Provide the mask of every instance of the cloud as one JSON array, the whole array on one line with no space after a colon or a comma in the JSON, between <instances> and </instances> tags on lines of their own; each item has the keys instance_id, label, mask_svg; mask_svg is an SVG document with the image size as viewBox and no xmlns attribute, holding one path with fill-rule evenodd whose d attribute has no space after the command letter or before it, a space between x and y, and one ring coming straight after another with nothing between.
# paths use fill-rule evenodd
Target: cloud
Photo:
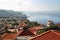
<instances>
[{"instance_id":1,"label":"cloud","mask_svg":"<svg viewBox=\"0 0 60 40\"><path fill-rule=\"evenodd\" d=\"M53 6L49 5L51 6L47 6L43 5L45 6L38 5L34 5L32 2L32 0L0 0L0 9L6 9L10 10L23 11L38 11L51 10L60 10L58 8L52 5Z\"/></svg>"},{"instance_id":2,"label":"cloud","mask_svg":"<svg viewBox=\"0 0 60 40\"><path fill-rule=\"evenodd\" d=\"M0 0L0 9L8 9L19 10L23 10L28 9L29 5L30 5L32 0Z\"/></svg>"}]
</instances>

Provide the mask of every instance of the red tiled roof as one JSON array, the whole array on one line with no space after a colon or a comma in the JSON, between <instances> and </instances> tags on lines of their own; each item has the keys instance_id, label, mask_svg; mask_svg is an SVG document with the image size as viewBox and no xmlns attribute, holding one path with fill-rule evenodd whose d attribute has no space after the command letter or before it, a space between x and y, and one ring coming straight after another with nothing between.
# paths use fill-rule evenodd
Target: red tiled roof
<instances>
[{"instance_id":1,"label":"red tiled roof","mask_svg":"<svg viewBox=\"0 0 60 40\"><path fill-rule=\"evenodd\" d=\"M30 40L60 40L60 31L56 31L50 30L46 32L35 37Z\"/></svg>"},{"instance_id":2,"label":"red tiled roof","mask_svg":"<svg viewBox=\"0 0 60 40\"><path fill-rule=\"evenodd\" d=\"M55 33L56 31L56 33L60 34L60 30L58 31L54 30Z\"/></svg>"},{"instance_id":3,"label":"red tiled roof","mask_svg":"<svg viewBox=\"0 0 60 40\"><path fill-rule=\"evenodd\" d=\"M48 20L48 22L54 22L52 20Z\"/></svg>"},{"instance_id":4,"label":"red tiled roof","mask_svg":"<svg viewBox=\"0 0 60 40\"><path fill-rule=\"evenodd\" d=\"M33 31L37 31L39 29L35 28L29 28L29 30Z\"/></svg>"},{"instance_id":5,"label":"red tiled roof","mask_svg":"<svg viewBox=\"0 0 60 40\"><path fill-rule=\"evenodd\" d=\"M57 26L60 27L60 23L57 23Z\"/></svg>"},{"instance_id":6,"label":"red tiled roof","mask_svg":"<svg viewBox=\"0 0 60 40\"><path fill-rule=\"evenodd\" d=\"M15 40L15 39L17 35L16 33L4 33L1 38L1 40L11 40L11 39Z\"/></svg>"},{"instance_id":7,"label":"red tiled roof","mask_svg":"<svg viewBox=\"0 0 60 40\"><path fill-rule=\"evenodd\" d=\"M24 30L19 30L17 34L17 37L20 33L21 35L21 32Z\"/></svg>"},{"instance_id":8,"label":"red tiled roof","mask_svg":"<svg viewBox=\"0 0 60 40\"><path fill-rule=\"evenodd\" d=\"M36 35L34 30L28 29L24 30L23 30L18 33L18 36L31 36Z\"/></svg>"}]
</instances>

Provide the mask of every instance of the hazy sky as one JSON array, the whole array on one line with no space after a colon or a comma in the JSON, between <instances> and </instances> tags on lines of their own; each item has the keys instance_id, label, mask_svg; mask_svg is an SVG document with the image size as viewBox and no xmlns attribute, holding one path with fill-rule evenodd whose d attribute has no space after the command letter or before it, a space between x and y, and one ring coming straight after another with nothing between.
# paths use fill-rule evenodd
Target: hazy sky
<instances>
[{"instance_id":1,"label":"hazy sky","mask_svg":"<svg viewBox=\"0 0 60 40\"><path fill-rule=\"evenodd\" d=\"M31 16L27 18L30 20L33 21L37 21L40 22L38 21L43 22L49 20L56 20L54 21L58 20L56 21L60 22L60 12L59 13L55 12L55 14L52 13L54 12L50 13L51 12L45 13L44 11L60 11L60 5L60 0L0 0L0 9L10 10L19 11L35 11L33 12L38 11L42 11L44 13L39 13L35 12L37 13L33 13L27 12L29 13L23 13L29 16ZM49 15L45 15L45 14L49 14ZM50 15L51 13L53 15ZM41 15L42 14L44 15Z\"/></svg>"},{"instance_id":2,"label":"hazy sky","mask_svg":"<svg viewBox=\"0 0 60 40\"><path fill-rule=\"evenodd\" d=\"M47 11L45 10L54 11L60 11L60 0L0 0L0 9L12 10L21 11Z\"/></svg>"}]
</instances>

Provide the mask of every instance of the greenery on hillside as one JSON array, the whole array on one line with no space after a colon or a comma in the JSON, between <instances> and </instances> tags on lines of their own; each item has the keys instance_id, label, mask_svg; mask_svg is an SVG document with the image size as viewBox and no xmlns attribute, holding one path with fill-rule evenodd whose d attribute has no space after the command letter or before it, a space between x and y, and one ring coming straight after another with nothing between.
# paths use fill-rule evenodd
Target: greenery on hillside
<instances>
[{"instance_id":1,"label":"greenery on hillside","mask_svg":"<svg viewBox=\"0 0 60 40\"><path fill-rule=\"evenodd\" d=\"M40 34L46 31L51 30L58 30L58 29L57 25L53 24L55 25L51 25L48 27L37 31L37 34Z\"/></svg>"}]
</instances>

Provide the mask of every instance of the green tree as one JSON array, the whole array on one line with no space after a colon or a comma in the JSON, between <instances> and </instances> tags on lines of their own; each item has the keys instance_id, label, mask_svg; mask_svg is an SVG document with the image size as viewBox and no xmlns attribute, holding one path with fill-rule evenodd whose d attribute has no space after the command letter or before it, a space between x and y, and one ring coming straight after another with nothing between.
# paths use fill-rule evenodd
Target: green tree
<instances>
[{"instance_id":1,"label":"green tree","mask_svg":"<svg viewBox=\"0 0 60 40\"><path fill-rule=\"evenodd\" d=\"M53 24L55 25L51 25L48 27L37 31L37 34L41 34L42 33L49 30L57 30L58 29L57 25Z\"/></svg>"},{"instance_id":2,"label":"green tree","mask_svg":"<svg viewBox=\"0 0 60 40\"><path fill-rule=\"evenodd\" d=\"M32 27L33 27L39 24L40 23L34 22L29 22L29 26Z\"/></svg>"},{"instance_id":3,"label":"green tree","mask_svg":"<svg viewBox=\"0 0 60 40\"><path fill-rule=\"evenodd\" d=\"M51 25L44 30L54 30L58 29L57 25L53 24L55 25Z\"/></svg>"}]
</instances>

